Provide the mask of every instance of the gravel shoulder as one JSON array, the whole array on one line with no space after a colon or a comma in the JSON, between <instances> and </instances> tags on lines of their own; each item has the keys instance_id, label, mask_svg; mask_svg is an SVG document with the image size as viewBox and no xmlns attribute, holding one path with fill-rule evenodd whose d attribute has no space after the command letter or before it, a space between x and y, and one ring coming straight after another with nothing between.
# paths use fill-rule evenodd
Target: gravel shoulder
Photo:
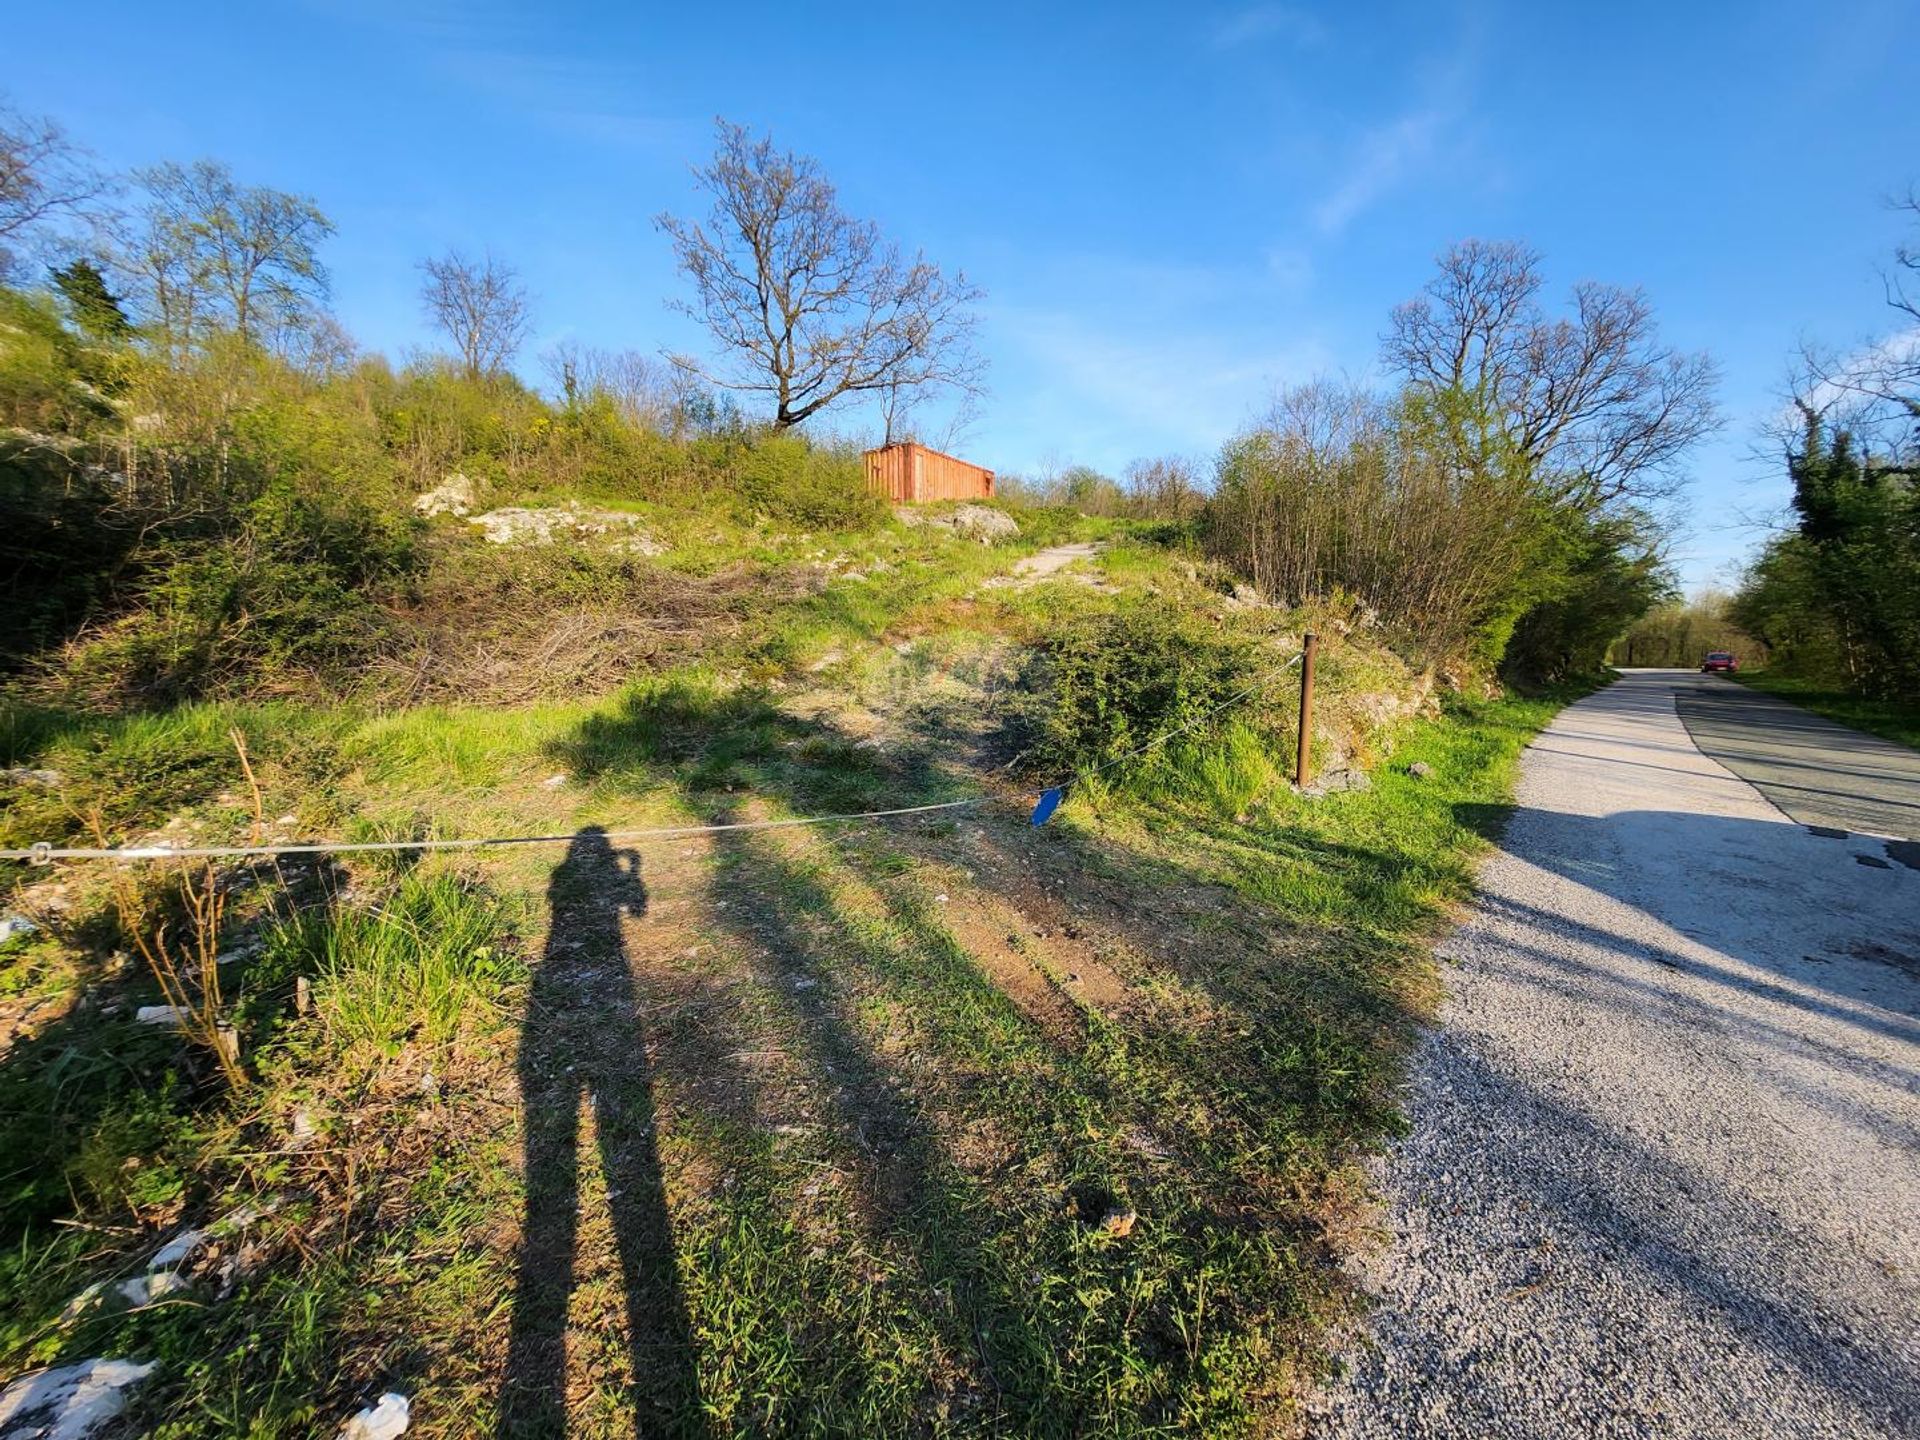
<instances>
[{"instance_id":1,"label":"gravel shoulder","mask_svg":"<svg viewBox=\"0 0 1920 1440\"><path fill-rule=\"evenodd\" d=\"M1348 1436L1920 1436L1920 876L1877 839L1814 834L1698 748L1676 710L1699 686L1689 672L1638 672L1565 711L1530 750L1502 846L1484 867L1476 910L1444 947L1451 997L1417 1060L1407 1101L1414 1131L1381 1168L1386 1243L1357 1266L1377 1308L1315 1416L1321 1434Z\"/></svg>"}]
</instances>

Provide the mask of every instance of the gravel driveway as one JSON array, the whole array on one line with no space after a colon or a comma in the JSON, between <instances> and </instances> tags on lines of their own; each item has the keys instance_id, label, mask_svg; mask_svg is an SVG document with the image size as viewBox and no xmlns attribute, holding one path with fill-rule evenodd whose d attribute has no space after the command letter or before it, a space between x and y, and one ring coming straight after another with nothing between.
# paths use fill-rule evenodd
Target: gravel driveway
<instances>
[{"instance_id":1,"label":"gravel driveway","mask_svg":"<svg viewBox=\"0 0 1920 1440\"><path fill-rule=\"evenodd\" d=\"M1381 1170L1390 1242L1361 1267L1361 1281L1378 1299L1369 1335L1354 1340L1347 1377L1322 1397L1318 1429L1327 1436L1920 1436L1920 874L1880 840L1812 832L1696 748L1675 707L1701 683L1688 672L1639 671L1565 711L1529 752L1502 849L1484 866L1476 911L1445 945L1451 999L1418 1058L1407 1101L1413 1133Z\"/></svg>"}]
</instances>

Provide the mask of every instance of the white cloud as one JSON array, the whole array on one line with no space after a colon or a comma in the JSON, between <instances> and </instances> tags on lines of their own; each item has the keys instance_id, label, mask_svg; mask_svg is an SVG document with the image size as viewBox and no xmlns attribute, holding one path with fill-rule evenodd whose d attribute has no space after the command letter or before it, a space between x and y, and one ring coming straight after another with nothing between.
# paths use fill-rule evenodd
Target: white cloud
<instances>
[{"instance_id":1,"label":"white cloud","mask_svg":"<svg viewBox=\"0 0 1920 1440\"><path fill-rule=\"evenodd\" d=\"M997 439L1026 453L1010 458L1028 465L1050 451L1106 467L1152 452L1209 452L1263 408L1276 388L1329 368L1333 359L1324 345L1312 338L1274 345L1240 334L1179 330L1148 316L1121 322L1095 322L1061 311L994 306L987 327L1004 361L990 412Z\"/></svg>"},{"instance_id":2,"label":"white cloud","mask_svg":"<svg viewBox=\"0 0 1920 1440\"><path fill-rule=\"evenodd\" d=\"M1830 377L1814 386L1807 399L1820 411L1858 401L1864 394L1874 394L1876 381L1883 383L1889 372L1907 373L1920 368L1920 325L1891 334L1853 352L1827 368ZM1789 406L1782 409L1781 419L1791 426L1799 423L1798 412Z\"/></svg>"},{"instance_id":3,"label":"white cloud","mask_svg":"<svg viewBox=\"0 0 1920 1440\"><path fill-rule=\"evenodd\" d=\"M1437 154L1450 118L1446 109L1430 108L1405 114L1390 123L1365 132L1338 182L1312 206L1311 217L1316 231L1327 236L1337 234Z\"/></svg>"}]
</instances>

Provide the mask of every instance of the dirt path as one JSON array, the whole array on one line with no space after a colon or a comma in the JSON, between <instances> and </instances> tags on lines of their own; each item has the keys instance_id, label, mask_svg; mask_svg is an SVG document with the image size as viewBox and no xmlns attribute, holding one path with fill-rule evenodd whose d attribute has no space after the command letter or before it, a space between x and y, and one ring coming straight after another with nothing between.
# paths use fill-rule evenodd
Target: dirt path
<instances>
[{"instance_id":1,"label":"dirt path","mask_svg":"<svg viewBox=\"0 0 1920 1440\"><path fill-rule=\"evenodd\" d=\"M1686 672L1637 672L1565 712L1530 751L1501 851L1485 866L1477 911L1445 946L1452 997L1418 1061L1409 1101L1414 1133L1384 1168L1391 1242L1361 1277L1379 1301L1370 1337L1355 1346L1348 1378L1324 1399L1323 1434L1354 1436L1914 1436L1920 1425L1920 875L1875 839L1812 832L1698 749L1675 711L1698 687ZM1766 752L1766 730L1737 726L1715 743Z\"/></svg>"},{"instance_id":2,"label":"dirt path","mask_svg":"<svg viewBox=\"0 0 1920 1440\"><path fill-rule=\"evenodd\" d=\"M987 581L982 588L1021 588L1048 579L1074 563L1094 556L1100 547L1094 542L1080 542L1049 547L1019 560L1009 575Z\"/></svg>"}]
</instances>

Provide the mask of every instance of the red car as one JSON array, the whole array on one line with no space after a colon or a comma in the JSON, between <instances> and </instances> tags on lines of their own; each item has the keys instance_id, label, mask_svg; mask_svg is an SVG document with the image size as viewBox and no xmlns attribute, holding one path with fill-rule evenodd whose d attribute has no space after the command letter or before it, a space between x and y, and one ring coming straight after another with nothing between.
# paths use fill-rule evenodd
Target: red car
<instances>
[{"instance_id":1,"label":"red car","mask_svg":"<svg viewBox=\"0 0 1920 1440\"><path fill-rule=\"evenodd\" d=\"M1737 672L1738 664L1736 656L1730 652L1717 651L1708 653L1701 667L1702 673L1713 673L1718 672L1730 674Z\"/></svg>"}]
</instances>

